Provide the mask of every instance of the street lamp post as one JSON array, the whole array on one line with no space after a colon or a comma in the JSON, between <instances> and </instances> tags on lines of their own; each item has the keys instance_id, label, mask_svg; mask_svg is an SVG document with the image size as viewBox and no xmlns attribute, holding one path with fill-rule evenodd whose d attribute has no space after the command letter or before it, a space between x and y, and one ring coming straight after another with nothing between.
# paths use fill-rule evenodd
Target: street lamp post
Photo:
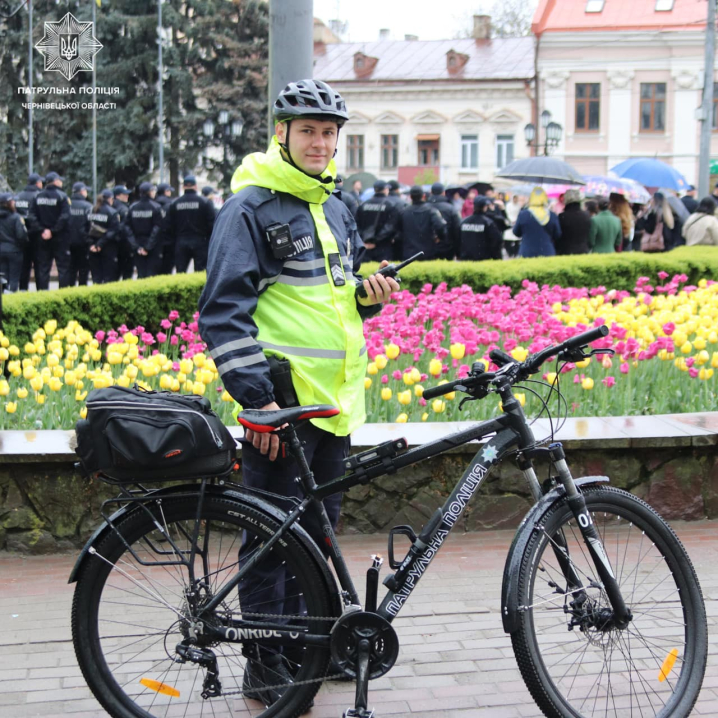
<instances>
[{"instance_id":1,"label":"street lamp post","mask_svg":"<svg viewBox=\"0 0 718 718\"><path fill-rule=\"evenodd\" d=\"M533 123L526 124L524 131L527 146L538 149L543 149L544 156L548 156L551 150L558 146L561 140L563 128L560 124L553 122L551 114L548 110L544 110L541 114L540 123L544 131L544 141L542 145L538 139L536 127Z\"/></svg>"},{"instance_id":2,"label":"street lamp post","mask_svg":"<svg viewBox=\"0 0 718 718\"><path fill-rule=\"evenodd\" d=\"M223 156L222 165L226 167L227 159L227 147L232 138L236 138L242 135L244 124L244 120L240 117L232 117L228 111L222 109L217 116L217 124L210 116L206 119L203 125L203 132L205 136L211 140L217 138L221 141L223 150Z\"/></svg>"}]
</instances>

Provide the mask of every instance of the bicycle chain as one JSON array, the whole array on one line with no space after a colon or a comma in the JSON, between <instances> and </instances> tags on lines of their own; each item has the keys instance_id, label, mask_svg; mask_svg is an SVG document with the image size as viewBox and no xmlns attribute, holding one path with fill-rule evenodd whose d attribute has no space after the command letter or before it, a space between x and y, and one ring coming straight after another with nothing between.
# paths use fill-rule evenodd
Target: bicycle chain
<instances>
[{"instance_id":1,"label":"bicycle chain","mask_svg":"<svg viewBox=\"0 0 718 718\"><path fill-rule=\"evenodd\" d=\"M261 691L286 688L290 686L297 686L320 682L331 681L346 677L343 673L330 676L324 676L313 679L308 679L301 681L294 681L290 684L286 683L266 686L261 686ZM223 697L237 695L242 695L247 691L241 690L223 692L220 697Z\"/></svg>"}]
</instances>

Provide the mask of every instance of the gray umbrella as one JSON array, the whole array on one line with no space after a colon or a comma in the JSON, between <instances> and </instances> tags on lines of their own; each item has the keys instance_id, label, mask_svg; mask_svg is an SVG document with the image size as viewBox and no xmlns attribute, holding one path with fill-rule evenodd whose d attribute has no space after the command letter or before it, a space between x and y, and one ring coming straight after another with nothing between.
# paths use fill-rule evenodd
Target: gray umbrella
<instances>
[{"instance_id":1,"label":"gray umbrella","mask_svg":"<svg viewBox=\"0 0 718 718\"><path fill-rule=\"evenodd\" d=\"M688 218L690 214L683 202L668 189L662 188L658 190L663 194L672 210L678 217L681 222L685 222Z\"/></svg>"},{"instance_id":2,"label":"gray umbrella","mask_svg":"<svg viewBox=\"0 0 718 718\"><path fill-rule=\"evenodd\" d=\"M530 182L538 184L562 184L581 185L585 184L580 173L566 162L549 157L542 156L515 160L503 168L495 177L510 179L519 182Z\"/></svg>"}]
</instances>

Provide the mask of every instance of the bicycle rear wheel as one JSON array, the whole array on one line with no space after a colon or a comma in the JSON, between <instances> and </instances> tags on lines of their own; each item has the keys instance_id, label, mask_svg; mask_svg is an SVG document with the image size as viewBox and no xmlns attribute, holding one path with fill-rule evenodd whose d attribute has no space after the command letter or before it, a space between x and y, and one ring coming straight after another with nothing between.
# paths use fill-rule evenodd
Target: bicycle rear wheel
<instances>
[{"instance_id":1,"label":"bicycle rear wheel","mask_svg":"<svg viewBox=\"0 0 718 718\"><path fill-rule=\"evenodd\" d=\"M610 605L571 510L563 499L548 510L528 543L520 566L519 597L520 629L512 634L513 648L526 685L544 714L552 718L616 718L623 715L649 718L683 718L690 713L698 697L705 670L707 651L707 630L705 608L698 580L687 553L669 526L647 504L629 493L608 487L593 487L583 491L589 513L601 537L624 599L634 618L624 630L612 626ZM560 551L555 538L564 535L569 559L584 588L572 590L564 576L556 556Z\"/></svg>"},{"instance_id":2,"label":"bicycle rear wheel","mask_svg":"<svg viewBox=\"0 0 718 718\"><path fill-rule=\"evenodd\" d=\"M281 698L267 708L266 692L256 690L256 678L247 679L248 656L278 657L278 647L262 645L261 639L235 643L192 640L192 644L215 655L222 695L202 698L209 668L193 661L178 662L178 644L191 638L192 601L204 603L236 574L240 565L239 550L243 542L251 548L243 551L241 561L247 561L278 529L278 524L260 510L236 500L207 495L204 503L196 546L201 551L194 560L195 582L191 586L187 569L177 559L190 556L198 499L191 497L169 497L146 504L153 517L140 508L132 509L96 547L96 554L89 556L77 581L72 610L73 639L78 662L94 695L113 718L168 718L172 716L293 717L304 713L321 685L329 660L329 645L286 650L279 669L262 669L264 685L278 686ZM238 620L285 622L288 628L328 636L333 624L330 593L314 559L288 531L257 567L250 587L240 583L210 619L216 626L225 627ZM297 615L279 620L262 616L277 613L276 588L281 585L284 605L299 605ZM242 691L254 687L254 701ZM272 569L262 576L263 561ZM160 560L175 565L159 565Z\"/></svg>"}]
</instances>

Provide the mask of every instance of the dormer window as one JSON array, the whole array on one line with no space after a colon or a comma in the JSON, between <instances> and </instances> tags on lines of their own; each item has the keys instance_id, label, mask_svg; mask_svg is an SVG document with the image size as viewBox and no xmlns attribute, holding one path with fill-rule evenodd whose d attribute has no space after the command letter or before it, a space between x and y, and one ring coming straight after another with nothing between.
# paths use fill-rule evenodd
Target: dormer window
<instances>
[{"instance_id":1,"label":"dormer window","mask_svg":"<svg viewBox=\"0 0 718 718\"><path fill-rule=\"evenodd\" d=\"M468 62L469 56L465 54L459 53L452 49L447 52L447 69L450 75L456 74L460 72L466 64Z\"/></svg>"},{"instance_id":2,"label":"dormer window","mask_svg":"<svg viewBox=\"0 0 718 718\"><path fill-rule=\"evenodd\" d=\"M357 78L367 77L371 75L378 62L378 58L374 57L368 56L361 52L354 53L354 71Z\"/></svg>"},{"instance_id":3,"label":"dormer window","mask_svg":"<svg viewBox=\"0 0 718 718\"><path fill-rule=\"evenodd\" d=\"M655 11L658 12L668 12L673 10L674 0L656 0Z\"/></svg>"},{"instance_id":4,"label":"dormer window","mask_svg":"<svg viewBox=\"0 0 718 718\"><path fill-rule=\"evenodd\" d=\"M604 7L605 0L587 0L586 4L585 13L601 13Z\"/></svg>"}]
</instances>

